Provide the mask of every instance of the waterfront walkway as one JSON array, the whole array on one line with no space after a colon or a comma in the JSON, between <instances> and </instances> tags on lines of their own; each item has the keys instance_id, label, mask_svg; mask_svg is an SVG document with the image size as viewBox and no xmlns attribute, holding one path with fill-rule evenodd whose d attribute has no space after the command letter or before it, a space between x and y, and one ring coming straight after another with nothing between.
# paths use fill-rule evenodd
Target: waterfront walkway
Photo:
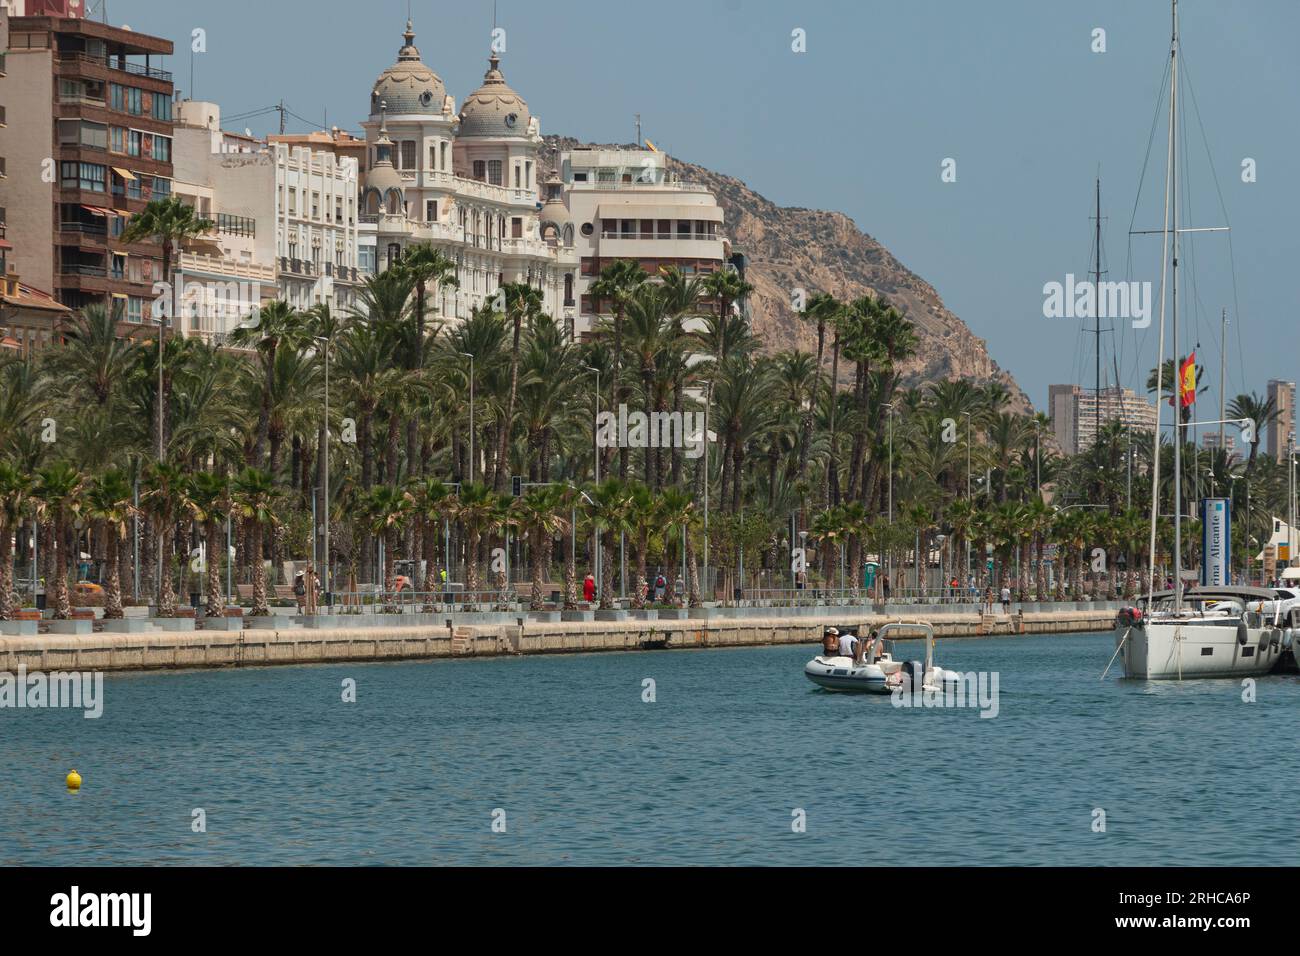
<instances>
[{"instance_id":1,"label":"waterfront walkway","mask_svg":"<svg viewBox=\"0 0 1300 956\"><path fill-rule=\"evenodd\" d=\"M220 630L167 631L157 619L146 632L126 633L52 634L0 638L0 671L14 672L22 664L29 671L83 670L120 671L531 654L797 644L819 645L824 628L832 624L867 629L887 622L926 620L940 639L998 634L1039 634L1108 631L1114 622L1116 605L1098 602L1078 605L1033 605L1012 614L983 615L979 609L888 607L888 614L870 607L778 608L708 608L689 618L643 620L531 620L513 615L506 621L433 620L424 615L358 617L355 625L331 621L328 627L310 619L283 616L259 620L259 626Z\"/></svg>"}]
</instances>

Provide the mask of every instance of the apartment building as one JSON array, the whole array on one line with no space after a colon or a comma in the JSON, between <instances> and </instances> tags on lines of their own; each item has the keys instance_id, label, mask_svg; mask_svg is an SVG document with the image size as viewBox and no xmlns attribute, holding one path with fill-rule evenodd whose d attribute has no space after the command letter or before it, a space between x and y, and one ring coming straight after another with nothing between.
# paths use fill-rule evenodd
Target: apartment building
<instances>
[{"instance_id":1,"label":"apartment building","mask_svg":"<svg viewBox=\"0 0 1300 956\"><path fill-rule=\"evenodd\" d=\"M723 230L723 212L706 185L680 182L669 173L669 156L652 149L578 149L562 152L560 166L569 217L566 227L572 229L579 260L577 333L589 332L600 313L608 311L608 303L596 302L589 289L606 265L621 258L637 261L651 276L672 265L688 275L705 274L727 268L733 253Z\"/></svg>"},{"instance_id":2,"label":"apartment building","mask_svg":"<svg viewBox=\"0 0 1300 956\"><path fill-rule=\"evenodd\" d=\"M159 65L173 50L171 41L74 16L11 17L1 99L6 107L7 123L0 131L0 155L5 156L7 175L0 182L0 206L4 206L7 231L21 238L10 252L10 263L28 284L51 293L59 303L75 310L94 302L121 308L124 332L151 330L154 283L162 279L161 249L152 243L122 243L118 238L128 219L152 200L170 195L172 178L172 75Z\"/></svg>"},{"instance_id":3,"label":"apartment building","mask_svg":"<svg viewBox=\"0 0 1300 956\"><path fill-rule=\"evenodd\" d=\"M178 186L215 222L214 251L207 258L187 257L184 274L219 290L234 281L247 284L243 315L262 302L279 297L298 310L324 304L343 312L352 306L364 278L359 269L358 160L317 144L262 140L222 130L219 106L210 102L184 101L179 105L176 135ZM205 336L225 336L240 319L241 310L209 310L195 331Z\"/></svg>"},{"instance_id":4,"label":"apartment building","mask_svg":"<svg viewBox=\"0 0 1300 956\"><path fill-rule=\"evenodd\" d=\"M1268 380L1265 398L1272 399L1277 413L1275 418L1269 425L1267 431L1267 453L1277 459L1286 454L1288 448L1294 447L1296 435L1295 430L1296 418L1295 393L1296 387L1294 382L1279 380Z\"/></svg>"},{"instance_id":5,"label":"apartment building","mask_svg":"<svg viewBox=\"0 0 1300 956\"><path fill-rule=\"evenodd\" d=\"M1056 440L1064 453L1072 455L1091 448L1096 439L1098 418L1103 425L1116 421L1133 430L1147 432L1154 431L1157 423L1157 411L1154 405L1136 394L1133 390L1115 386L1103 387L1100 393L1072 384L1049 385L1048 413Z\"/></svg>"}]
</instances>

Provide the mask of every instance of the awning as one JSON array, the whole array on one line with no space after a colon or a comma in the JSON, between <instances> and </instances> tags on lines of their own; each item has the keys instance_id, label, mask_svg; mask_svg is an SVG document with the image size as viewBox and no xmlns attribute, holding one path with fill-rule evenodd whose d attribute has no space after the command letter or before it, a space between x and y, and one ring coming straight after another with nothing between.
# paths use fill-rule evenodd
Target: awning
<instances>
[{"instance_id":1,"label":"awning","mask_svg":"<svg viewBox=\"0 0 1300 956\"><path fill-rule=\"evenodd\" d=\"M112 298L117 299L125 300L129 297L125 294L119 293L111 293Z\"/></svg>"},{"instance_id":2,"label":"awning","mask_svg":"<svg viewBox=\"0 0 1300 956\"><path fill-rule=\"evenodd\" d=\"M14 249L13 245L4 239L0 239L0 249Z\"/></svg>"},{"instance_id":3,"label":"awning","mask_svg":"<svg viewBox=\"0 0 1300 956\"><path fill-rule=\"evenodd\" d=\"M135 175L128 170L117 167L113 167L114 172L118 174L123 179L127 181L136 181Z\"/></svg>"},{"instance_id":4,"label":"awning","mask_svg":"<svg viewBox=\"0 0 1300 956\"><path fill-rule=\"evenodd\" d=\"M97 216L103 217L107 217L107 213L103 208L87 205L82 205L83 209Z\"/></svg>"}]
</instances>

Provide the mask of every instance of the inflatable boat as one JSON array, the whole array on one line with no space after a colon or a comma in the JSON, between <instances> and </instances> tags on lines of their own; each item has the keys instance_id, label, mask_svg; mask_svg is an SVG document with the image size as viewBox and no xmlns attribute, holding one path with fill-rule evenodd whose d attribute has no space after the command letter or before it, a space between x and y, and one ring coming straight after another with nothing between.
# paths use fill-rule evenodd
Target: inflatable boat
<instances>
[{"instance_id":1,"label":"inflatable boat","mask_svg":"<svg viewBox=\"0 0 1300 956\"><path fill-rule=\"evenodd\" d=\"M877 637L884 638L884 650L874 662L855 663L852 657L821 653L805 665L804 673L809 680L827 691L886 694L893 693L897 688L908 694L918 679L922 690L940 690L947 684L956 682L960 677L954 672L944 670L933 663L934 636L931 625L923 622L907 623L900 622L883 625L877 632ZM914 633L923 630L926 643L925 662L896 660L892 640L887 639L889 633L905 631Z\"/></svg>"}]
</instances>

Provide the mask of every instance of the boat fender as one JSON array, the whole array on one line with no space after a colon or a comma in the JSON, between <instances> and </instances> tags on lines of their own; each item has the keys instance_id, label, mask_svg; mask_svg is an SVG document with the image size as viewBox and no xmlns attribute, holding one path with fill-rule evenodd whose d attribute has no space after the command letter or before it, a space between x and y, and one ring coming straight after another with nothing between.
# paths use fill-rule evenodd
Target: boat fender
<instances>
[{"instance_id":1,"label":"boat fender","mask_svg":"<svg viewBox=\"0 0 1300 956\"><path fill-rule=\"evenodd\" d=\"M1279 650L1281 646L1283 638L1283 632L1281 628L1273 628L1271 636L1271 649L1275 652Z\"/></svg>"},{"instance_id":2,"label":"boat fender","mask_svg":"<svg viewBox=\"0 0 1300 956\"><path fill-rule=\"evenodd\" d=\"M1248 642L1248 629L1245 620L1239 622L1237 628L1237 640L1240 646L1245 646Z\"/></svg>"},{"instance_id":3,"label":"boat fender","mask_svg":"<svg viewBox=\"0 0 1300 956\"><path fill-rule=\"evenodd\" d=\"M1295 632L1293 628L1289 627L1283 631L1283 647L1289 650L1293 648L1294 642Z\"/></svg>"},{"instance_id":4,"label":"boat fender","mask_svg":"<svg viewBox=\"0 0 1300 956\"><path fill-rule=\"evenodd\" d=\"M1263 653L1268 648L1274 632L1269 628L1265 628L1261 634L1258 645L1260 652Z\"/></svg>"}]
</instances>

